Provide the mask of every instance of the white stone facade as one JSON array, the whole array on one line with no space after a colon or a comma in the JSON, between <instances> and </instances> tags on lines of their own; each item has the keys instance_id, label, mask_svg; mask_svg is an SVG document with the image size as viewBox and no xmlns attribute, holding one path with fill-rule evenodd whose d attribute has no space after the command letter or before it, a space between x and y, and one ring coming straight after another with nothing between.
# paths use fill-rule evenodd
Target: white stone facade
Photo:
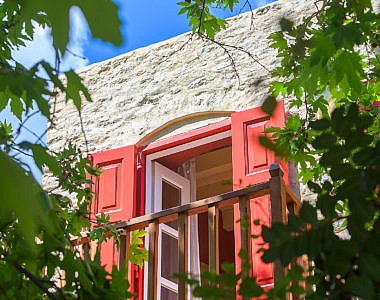
<instances>
[{"instance_id":1,"label":"white stone facade","mask_svg":"<svg viewBox=\"0 0 380 300\"><path fill-rule=\"evenodd\" d=\"M92 96L93 102L84 102L81 115L89 152L100 151L136 143L145 136L160 126L176 118L197 112L214 111L239 111L259 106L267 95L271 77L270 72L277 64L276 51L269 47L270 42L267 38L271 32L279 30L279 21L282 16L299 22L303 16L309 14L315 9L313 1L291 0L283 0L230 19L227 29L216 35L216 40L228 45L239 47L253 54L254 60L242 51L229 49L235 63L236 72L228 56L222 48L216 44L194 38L189 41L190 34L184 34L166 41L133 51L112 59L77 70ZM57 96L55 108L55 126L48 131L47 142L52 150L59 151L70 141L82 149L86 149L78 113L72 103L66 104L63 94ZM220 120L214 118L181 126L177 124L167 135L171 135ZM43 177L44 186L48 188L53 185L47 175Z\"/></svg>"}]
</instances>

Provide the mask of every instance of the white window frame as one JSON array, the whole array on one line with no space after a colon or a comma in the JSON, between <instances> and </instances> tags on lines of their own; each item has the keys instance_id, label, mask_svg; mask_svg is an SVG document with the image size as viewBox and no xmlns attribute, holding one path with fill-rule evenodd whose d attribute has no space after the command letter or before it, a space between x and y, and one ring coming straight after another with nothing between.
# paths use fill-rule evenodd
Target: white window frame
<instances>
[{"instance_id":1,"label":"white window frame","mask_svg":"<svg viewBox=\"0 0 380 300\"><path fill-rule=\"evenodd\" d=\"M154 191L155 189L154 198L154 211L158 212L162 210L162 184L155 184L164 180L176 187L180 188L181 194L181 201L180 205L190 203L190 181L171 170L162 165L157 162L153 162L154 166ZM178 240L178 231L171 227L165 224L159 224L158 245L158 253L157 276L157 300L161 300L161 290L162 286L174 292L178 293L178 284L161 276L161 272L162 262L159 260L162 256L162 234L164 233Z\"/></svg>"}]
</instances>

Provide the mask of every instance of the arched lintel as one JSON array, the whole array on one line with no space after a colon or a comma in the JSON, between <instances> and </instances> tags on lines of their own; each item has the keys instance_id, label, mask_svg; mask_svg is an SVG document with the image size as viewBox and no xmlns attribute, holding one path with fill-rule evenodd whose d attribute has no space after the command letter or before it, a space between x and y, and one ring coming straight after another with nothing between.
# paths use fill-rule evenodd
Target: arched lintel
<instances>
[{"instance_id":1,"label":"arched lintel","mask_svg":"<svg viewBox=\"0 0 380 300\"><path fill-rule=\"evenodd\" d=\"M171 120L160 126L140 139L136 144L137 148L138 147L144 146L154 141L155 141L173 131L183 126L191 124L197 122L206 120L211 119L226 117L230 117L234 111L204 111L202 112L197 112L182 116Z\"/></svg>"}]
</instances>

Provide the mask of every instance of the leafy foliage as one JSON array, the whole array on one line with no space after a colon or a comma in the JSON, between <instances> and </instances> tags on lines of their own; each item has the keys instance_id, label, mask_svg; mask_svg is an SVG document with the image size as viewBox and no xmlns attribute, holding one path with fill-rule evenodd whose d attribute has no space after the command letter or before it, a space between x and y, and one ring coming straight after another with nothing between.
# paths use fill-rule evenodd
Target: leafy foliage
<instances>
[{"instance_id":1,"label":"leafy foliage","mask_svg":"<svg viewBox=\"0 0 380 300\"><path fill-rule=\"evenodd\" d=\"M229 9L232 11L235 4L239 2L239 0L197 0L193 1L189 1L177 2L178 5L182 6L178 14L185 14L189 20L189 25L192 29L192 33L196 33L200 36L206 34L209 38L214 39L215 33L225 28L226 24L226 20L219 18L212 14L211 9L212 5L223 8L224 10Z\"/></svg>"},{"instance_id":2,"label":"leafy foliage","mask_svg":"<svg viewBox=\"0 0 380 300\"><path fill-rule=\"evenodd\" d=\"M271 87L273 96L291 97L290 105L297 113L289 117L284 128L270 128L272 140L263 138L262 143L287 160L293 160L300 170L300 177L317 195L316 205L304 204L298 216L289 215L289 224L273 224L271 228L263 228L263 236L269 247L262 258L269 263L278 260L285 266L304 253L314 262L306 276L300 266L296 266L269 291L264 291L245 273L235 274L233 266L224 265L224 274L205 273L202 278L207 284L201 286L192 278L186 280L195 286L194 293L205 298L217 299L235 296L235 286L239 284L238 293L247 299L265 294L268 299L282 299L289 293L296 295L306 295L308 299L348 299L355 296L365 299L376 299L380 297L379 203L380 153L379 136L379 113L372 103L379 98L379 40L378 15L374 13L369 0L350 0L344 1L317 0L317 11L298 25L285 18L280 21L281 31L271 34L272 47L277 49L281 64L273 72L274 81ZM37 139L37 143L17 142L16 138L23 122L17 130L5 123L0 123L0 187L2 203L0 215L0 291L2 298L17 299L60 298L123 299L129 297L125 266L108 274L100 263L99 252L92 260L86 249L82 252L72 248L71 236L79 236L82 230L91 226L87 217L92 195L86 173L96 176L99 171L90 167L89 162L77 148L70 145L60 153L52 153ZM79 7L86 18L93 36L119 45L122 40L119 28L120 22L115 4L108 0L99 0L95 10L91 1L35 1L4 0L0 8L0 111L9 105L12 112L21 122L34 106L51 121L49 98L55 96L48 87L50 83L80 110L82 99L90 100L90 96L80 77L71 70L65 73L65 81L60 76L59 64L53 67L44 60L27 69L13 58L12 51L33 39L35 26L50 27L58 63L65 53L70 31L69 12L73 6ZM227 26L225 21L212 15L211 6L232 10L238 0L195 0L179 2L181 14L185 14L194 33L214 39L216 33ZM22 153L31 156L39 168L48 168L57 180L57 189L47 192L42 190L18 155ZM117 239L117 232L109 225L106 217L101 216L98 221L99 227L90 234L90 238L105 239L105 232ZM147 256L140 246L142 233L134 233L131 251L135 254L134 263L139 264ZM269 115L274 110L274 97L269 97L263 108ZM304 277L309 285L315 285L316 289L305 290L300 282ZM76 196L76 203L57 191L62 190ZM39 76L41 68L46 72L48 79ZM337 231L345 233L346 239L339 237Z\"/></svg>"},{"instance_id":3,"label":"leafy foliage","mask_svg":"<svg viewBox=\"0 0 380 300\"><path fill-rule=\"evenodd\" d=\"M5 122L0 123L0 191L2 207L0 211L0 299L125 299L133 296L128 290L129 284L126 278L127 270L126 265L114 269L109 275L100 262L100 254L98 250L95 257L90 257L88 243L81 247L73 247L72 237L80 237L84 229L90 230L89 238L101 241L111 237L118 241L118 232L108 223L108 219L102 215L97 221L97 227L93 227L89 220L89 209L92 199L91 181L86 176L99 176L99 171L91 166L90 162L80 150L70 143L60 153L53 153L49 151L38 136L35 143L18 141L19 132L24 129L26 120L34 114L34 107L54 125L49 99L53 101L56 92L66 93L66 101L72 100L79 112L83 99L90 101L90 96L80 77L71 69L60 76L59 62L66 51L70 30L69 13L73 6L79 7L86 18L93 36L120 45L122 38L119 29L120 21L117 15L117 6L110 0L99 0L95 9L93 1L32 1L4 0L0 6L0 112L9 105L11 111L20 121L20 128L14 128ZM40 61L30 68L26 68L13 58L13 51L33 39L36 26L50 27L56 54L56 64L53 68L47 61ZM56 188L45 192L31 174L29 166L20 159L20 155L30 156L40 170L48 170L56 180ZM138 259L145 258L145 252L134 249ZM54 93L49 87L50 83L54 84ZM46 72L46 77L41 77L41 71Z\"/></svg>"},{"instance_id":4,"label":"leafy foliage","mask_svg":"<svg viewBox=\"0 0 380 300\"><path fill-rule=\"evenodd\" d=\"M220 275L210 272L203 274L203 281L207 280L209 284L203 285L192 279L188 282L195 285L194 293L206 299L226 299L234 288L228 284L232 282L238 285L237 292L244 300L263 295L269 299L285 299L290 294L308 299L376 299L380 298L380 255L378 241L380 234L379 218L380 170L379 112L378 108L379 94L379 17L372 9L370 0L358 1L340 1L322 0L315 2L315 12L297 25L291 20L284 18L280 20L281 31L270 34L271 46L277 50L281 63L272 73L273 80L270 90L273 94L264 101L263 111L270 115L276 106L275 97L288 97L292 114L288 116L284 128L268 128L266 133L271 133L271 138L261 137L261 143L287 161L293 161L299 170L299 178L318 196L314 204L304 203L298 215L289 214L288 224L274 223L271 228L263 227L262 235L269 248L262 249L264 262L280 262L285 268L292 262L292 269L282 278L277 281L273 289L264 292L255 282L255 278L244 277L244 273L236 274L232 269ZM294 262L305 254L310 262L305 273L302 265ZM201 26L198 20L192 28Z\"/></svg>"}]
</instances>

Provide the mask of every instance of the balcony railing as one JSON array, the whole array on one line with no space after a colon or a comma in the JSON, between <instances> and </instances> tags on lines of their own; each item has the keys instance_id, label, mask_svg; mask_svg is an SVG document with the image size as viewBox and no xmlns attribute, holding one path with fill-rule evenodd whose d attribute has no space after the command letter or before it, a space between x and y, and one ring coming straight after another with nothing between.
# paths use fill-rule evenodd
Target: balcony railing
<instances>
[{"instance_id":1,"label":"balcony railing","mask_svg":"<svg viewBox=\"0 0 380 300\"><path fill-rule=\"evenodd\" d=\"M219 209L227 206L238 205L241 216L247 216L250 220L249 200L269 194L271 210L271 222L287 222L287 213L297 213L301 205L300 201L296 195L285 185L283 178L283 172L278 164L272 164L269 170L270 176L269 181L263 182L249 187L175 207L138 217L125 221L115 223L116 228L122 230L119 255L119 265L128 260L128 249L132 231L148 228L149 239L148 280L147 299L157 299L156 277L158 262L158 240L159 224L177 220L178 224L178 252L179 274L188 272L187 266L188 248L188 217L194 215L207 212L208 216L209 256L209 269L216 270L219 265L218 251L219 247L219 225ZM240 226L240 248L245 250L247 253L251 253L250 248L251 230L250 226L251 222L247 222L247 226ZM274 262L274 276L275 280L284 276L284 269L279 262ZM186 284L179 281L178 288L178 299L186 299ZM81 243L86 243L86 239L82 239Z\"/></svg>"}]
</instances>

